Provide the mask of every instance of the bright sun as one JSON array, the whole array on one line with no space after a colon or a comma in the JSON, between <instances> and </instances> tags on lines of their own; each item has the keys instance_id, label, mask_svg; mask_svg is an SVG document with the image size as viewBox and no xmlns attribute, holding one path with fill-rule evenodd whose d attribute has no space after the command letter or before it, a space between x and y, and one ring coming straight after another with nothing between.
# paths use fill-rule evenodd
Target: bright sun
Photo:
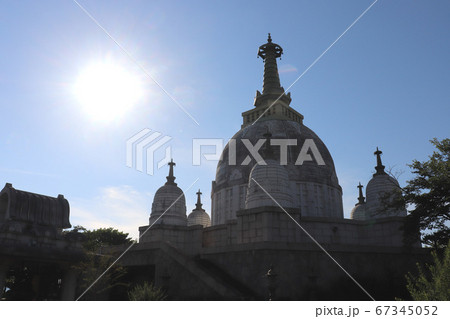
<instances>
[{"instance_id":1,"label":"bright sun","mask_svg":"<svg viewBox=\"0 0 450 319\"><path fill-rule=\"evenodd\" d=\"M80 74L75 85L75 93L86 112L95 120L104 121L110 121L119 118L137 102L142 97L143 93L140 81L118 65L113 63L108 63L104 62L91 65Z\"/></svg>"}]
</instances>

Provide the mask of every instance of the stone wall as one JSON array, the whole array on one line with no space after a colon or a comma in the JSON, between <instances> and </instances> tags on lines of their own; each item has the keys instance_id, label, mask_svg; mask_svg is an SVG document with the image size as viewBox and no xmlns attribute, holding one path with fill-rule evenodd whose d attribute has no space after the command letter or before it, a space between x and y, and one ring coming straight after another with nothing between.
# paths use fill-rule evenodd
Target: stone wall
<instances>
[{"instance_id":1,"label":"stone wall","mask_svg":"<svg viewBox=\"0 0 450 319\"><path fill-rule=\"evenodd\" d=\"M145 226L139 227L140 239L140 243L157 242L166 242L170 243L188 255L194 255L199 253L202 245L202 233L203 227L200 225L189 226L163 225L153 225L150 230L146 231L149 226Z\"/></svg>"},{"instance_id":2,"label":"stone wall","mask_svg":"<svg viewBox=\"0 0 450 319\"><path fill-rule=\"evenodd\" d=\"M207 260L236 278L236 280L249 287L258 294L258 299L267 300L268 294L268 282L266 274L271 266L276 274L275 287L275 300L371 300L368 296L355 284L335 262L314 244L278 243L265 243L259 242L230 246L225 249L220 250L212 248L204 249L201 258ZM377 300L392 300L396 297L407 298L405 274L416 269L415 262L427 260L427 252L420 249L406 251L399 248L394 248L361 246L346 247L342 245L327 245L327 252L347 271Z\"/></svg>"},{"instance_id":3,"label":"stone wall","mask_svg":"<svg viewBox=\"0 0 450 319\"><path fill-rule=\"evenodd\" d=\"M348 219L312 217L301 217L300 209L292 209L288 211L291 217L278 207L271 207L267 206L237 211L237 219L224 224L210 227L193 226L155 225L141 238L139 242L150 242L165 241L171 243L188 254L198 254L203 247L225 247L231 245L258 242L313 243L312 239L308 235L305 230L318 242L324 245L335 244L339 245L362 246L403 247L402 217L390 217L367 221L352 220ZM149 226L144 226L139 228L141 235Z\"/></svg>"},{"instance_id":4,"label":"stone wall","mask_svg":"<svg viewBox=\"0 0 450 319\"><path fill-rule=\"evenodd\" d=\"M178 300L192 299L197 300L219 299L224 300L265 300L268 295L268 281L265 275L272 264L277 275L275 299L288 300L368 300L369 298L327 254L308 236L307 232L347 271L376 299L391 300L396 297L407 298L404 279L407 272L415 270L415 262L427 259L428 252L420 247L408 248L403 247L401 227L404 219L400 217L383 218L370 221L360 221L340 218L302 217L298 209L289 209L290 218L281 208L268 206L237 211L235 220L213 227L155 225L142 237L140 242L126 259L129 265L134 265L140 258L152 258L143 262L155 264L157 285L165 285L160 279L171 275L171 298ZM149 227L140 227L141 234Z\"/></svg>"}]
</instances>

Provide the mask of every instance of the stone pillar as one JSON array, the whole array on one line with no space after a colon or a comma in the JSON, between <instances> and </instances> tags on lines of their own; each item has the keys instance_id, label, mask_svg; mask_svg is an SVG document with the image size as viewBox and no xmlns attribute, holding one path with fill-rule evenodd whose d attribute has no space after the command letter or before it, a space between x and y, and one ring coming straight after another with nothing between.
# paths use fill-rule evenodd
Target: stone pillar
<instances>
[{"instance_id":1,"label":"stone pillar","mask_svg":"<svg viewBox=\"0 0 450 319\"><path fill-rule=\"evenodd\" d=\"M5 262L7 261L3 261L1 262L0 263L0 298L2 297L5 286L5 283L6 279L9 269L9 263Z\"/></svg>"},{"instance_id":2,"label":"stone pillar","mask_svg":"<svg viewBox=\"0 0 450 319\"><path fill-rule=\"evenodd\" d=\"M62 279L62 283L61 300L66 301L71 301L75 300L76 296L76 271L72 269L69 268L64 271L64 274Z\"/></svg>"}]
</instances>

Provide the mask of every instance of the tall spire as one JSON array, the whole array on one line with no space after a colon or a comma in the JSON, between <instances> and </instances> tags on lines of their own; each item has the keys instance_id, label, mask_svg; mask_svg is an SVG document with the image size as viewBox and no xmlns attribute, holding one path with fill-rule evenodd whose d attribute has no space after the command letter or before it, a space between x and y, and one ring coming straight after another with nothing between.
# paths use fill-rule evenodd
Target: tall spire
<instances>
[{"instance_id":1,"label":"tall spire","mask_svg":"<svg viewBox=\"0 0 450 319\"><path fill-rule=\"evenodd\" d=\"M174 177L174 172L173 168L176 164L172 161L174 160L172 158L171 160L168 164L170 167L169 171L169 175L166 177L167 181L165 184L168 185L178 185L173 181L177 178Z\"/></svg>"},{"instance_id":2,"label":"tall spire","mask_svg":"<svg viewBox=\"0 0 450 319\"><path fill-rule=\"evenodd\" d=\"M280 58L283 53L283 49L277 44L273 43L269 32L267 43L259 47L258 56L262 58L264 62L264 67L263 94L270 93L276 93L280 94L284 92L281 86L278 72L276 58Z\"/></svg>"},{"instance_id":3,"label":"tall spire","mask_svg":"<svg viewBox=\"0 0 450 319\"><path fill-rule=\"evenodd\" d=\"M268 107L274 100L278 100L288 107L291 101L290 93L286 94L283 87L281 86L276 59L281 57L283 50L278 44L272 42L272 38L269 32L267 43L260 46L258 52L258 57L262 58L264 62L264 66L263 89L262 94L258 90L256 93L255 101L254 105L257 107L262 106Z\"/></svg>"},{"instance_id":4,"label":"tall spire","mask_svg":"<svg viewBox=\"0 0 450 319\"><path fill-rule=\"evenodd\" d=\"M365 197L363 195L362 189L363 187L359 181L359 185L357 187L359 190L358 204L356 205L360 204L364 204L365 202Z\"/></svg>"},{"instance_id":5,"label":"tall spire","mask_svg":"<svg viewBox=\"0 0 450 319\"><path fill-rule=\"evenodd\" d=\"M381 157L382 151L379 150L377 146L376 152L375 150L374 155L376 155L377 159L377 166L375 167L376 171L376 173L372 176L381 175L386 175L385 171L384 170L385 166L383 165L382 164Z\"/></svg>"},{"instance_id":6,"label":"tall spire","mask_svg":"<svg viewBox=\"0 0 450 319\"><path fill-rule=\"evenodd\" d=\"M203 210L202 207L201 199L202 191L201 193L200 188L196 194L197 194L197 197L196 210Z\"/></svg>"},{"instance_id":7,"label":"tall spire","mask_svg":"<svg viewBox=\"0 0 450 319\"><path fill-rule=\"evenodd\" d=\"M290 92L286 93L284 89L281 85L277 65L277 58L280 58L283 53L283 49L277 44L273 42L269 32L267 43L260 46L258 52L258 57L262 57L264 64L263 89L261 94L257 89L254 101L255 108L242 113L243 119L243 123L242 127L253 124L256 121L262 121L275 119L282 120L294 121L299 123L303 123L303 115L290 107L291 100Z\"/></svg>"}]
</instances>

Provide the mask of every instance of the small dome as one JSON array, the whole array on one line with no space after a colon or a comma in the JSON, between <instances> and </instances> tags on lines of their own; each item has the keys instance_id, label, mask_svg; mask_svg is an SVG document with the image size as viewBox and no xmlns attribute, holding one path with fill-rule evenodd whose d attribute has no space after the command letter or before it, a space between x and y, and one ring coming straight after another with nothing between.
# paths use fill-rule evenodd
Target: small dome
<instances>
[{"instance_id":1,"label":"small dome","mask_svg":"<svg viewBox=\"0 0 450 319\"><path fill-rule=\"evenodd\" d=\"M381 156L382 152L377 148L377 152L373 153L377 156L377 166L375 167L376 171L372 178L367 185L366 189L367 203L367 208L370 212L371 218L379 218L393 216L406 216L406 209L399 209L401 210L386 207L388 203L393 201L397 191L399 193L401 189L397 180L387 174L384 170L385 166L382 165L380 154Z\"/></svg>"},{"instance_id":2,"label":"small dome","mask_svg":"<svg viewBox=\"0 0 450 319\"><path fill-rule=\"evenodd\" d=\"M187 224L188 226L197 225L202 225L203 227L207 227L211 226L211 220L209 216L206 212L202 207L202 204L200 198L201 193L200 190L197 193L198 197L197 198L196 208L190 213L187 220Z\"/></svg>"},{"instance_id":3,"label":"small dome","mask_svg":"<svg viewBox=\"0 0 450 319\"><path fill-rule=\"evenodd\" d=\"M367 202L375 202L381 200L381 196L386 193L390 193L394 190L400 188L398 181L392 177L386 174L382 175L376 175L371 179L367 185L366 192L367 198Z\"/></svg>"},{"instance_id":4,"label":"small dome","mask_svg":"<svg viewBox=\"0 0 450 319\"><path fill-rule=\"evenodd\" d=\"M366 220L370 218L370 216L368 213L368 211L365 203L359 204L359 203L352 209L350 218L356 220Z\"/></svg>"},{"instance_id":5,"label":"small dome","mask_svg":"<svg viewBox=\"0 0 450 319\"><path fill-rule=\"evenodd\" d=\"M203 210L197 210L195 209L189 214L187 224L188 226L197 225L201 225L204 227L210 227L211 225L211 221L209 215Z\"/></svg>"},{"instance_id":6,"label":"small dome","mask_svg":"<svg viewBox=\"0 0 450 319\"><path fill-rule=\"evenodd\" d=\"M292 192L289 186L289 175L286 168L272 158L273 154L268 143L266 143L265 158L266 158L265 163L259 163L254 166L250 172L247 195L245 206L247 209L266 206L278 206L273 199L274 199L283 207L293 207L293 199L291 194ZM270 137L272 134L264 135ZM274 198L272 199L268 194Z\"/></svg>"},{"instance_id":7,"label":"small dome","mask_svg":"<svg viewBox=\"0 0 450 319\"><path fill-rule=\"evenodd\" d=\"M152 210L149 221L150 225L156 224L177 225L186 226L187 224L185 197L182 190L177 185L174 181L173 168L175 164L172 160L169 164L170 166L169 176L167 176L167 181L164 186L158 189L154 197L152 206Z\"/></svg>"},{"instance_id":8,"label":"small dome","mask_svg":"<svg viewBox=\"0 0 450 319\"><path fill-rule=\"evenodd\" d=\"M351 213L350 218L356 220L366 220L370 218L370 216L367 207L366 208L365 198L362 191L363 186L362 186L360 182L357 188L359 189L359 193L358 202L352 210Z\"/></svg>"}]
</instances>

